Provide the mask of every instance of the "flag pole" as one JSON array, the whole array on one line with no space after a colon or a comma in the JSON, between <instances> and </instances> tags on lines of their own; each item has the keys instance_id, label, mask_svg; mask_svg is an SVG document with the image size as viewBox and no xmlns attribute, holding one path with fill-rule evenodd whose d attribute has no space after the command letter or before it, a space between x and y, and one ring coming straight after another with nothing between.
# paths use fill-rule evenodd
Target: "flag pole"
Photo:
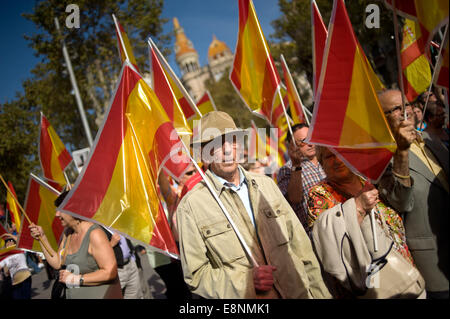
<instances>
[{"instance_id":1,"label":"flag pole","mask_svg":"<svg viewBox=\"0 0 450 319\"><path fill-rule=\"evenodd\" d=\"M293 89L299 102L302 109L303 115L309 127L310 123L308 118L306 115L305 108L295 85L294 85ZM282 53L281 56L281 60L285 67L287 72L287 74L291 83L294 84L294 82L291 74L284 57Z\"/></svg>"},{"instance_id":2,"label":"flag pole","mask_svg":"<svg viewBox=\"0 0 450 319\"><path fill-rule=\"evenodd\" d=\"M30 224L34 224L33 223L28 216L16 197L14 195L6 183L1 174L0 173L0 178L2 182L6 188L8 193L12 196L17 205L27 220ZM52 257L53 257L47 245L42 241L41 236L39 236L38 239L50 255Z\"/></svg>"},{"instance_id":3,"label":"flag pole","mask_svg":"<svg viewBox=\"0 0 450 319\"><path fill-rule=\"evenodd\" d=\"M60 192L47 183L42 179L32 173L30 173L30 176L38 181L43 186L47 188L54 193L59 196L62 193Z\"/></svg>"},{"instance_id":4,"label":"flag pole","mask_svg":"<svg viewBox=\"0 0 450 319\"><path fill-rule=\"evenodd\" d=\"M395 4L395 0L392 0L393 13L394 31L394 32L396 47L397 62L398 74L399 86L401 90L402 98L402 107L404 111L404 117L405 121L407 119L407 115L405 105L405 94L403 78L403 71L401 63L400 45L399 40L398 31L399 33L397 12Z\"/></svg>"},{"instance_id":5,"label":"flag pole","mask_svg":"<svg viewBox=\"0 0 450 319\"><path fill-rule=\"evenodd\" d=\"M121 45L125 55L126 59L127 60L131 62L129 58L128 53L125 46L122 36L121 31L118 25L118 22L114 14L112 14L113 19L115 24L116 30L118 34ZM119 49L119 53L121 53L120 51L120 47Z\"/></svg>"},{"instance_id":6,"label":"flag pole","mask_svg":"<svg viewBox=\"0 0 450 319\"><path fill-rule=\"evenodd\" d=\"M284 104L283 97L282 98L280 87L281 89L281 85L278 85L277 90L277 94L279 95L280 99L284 114L285 115L288 126L289 131L291 135L292 141L294 146L297 147L297 145L296 145L293 133L292 128L290 124L289 118L287 113L286 108Z\"/></svg>"},{"instance_id":7,"label":"flag pole","mask_svg":"<svg viewBox=\"0 0 450 319\"><path fill-rule=\"evenodd\" d=\"M421 128L422 127L425 113L427 108L430 94L432 86L433 85L437 69L437 67L435 67L433 71L433 73L430 85L427 91L428 92L425 104L424 106L422 119L419 128ZM448 28L449 24L448 22L445 28L443 39L443 42L441 43L437 59L435 65L438 66L442 57L442 50L444 46L445 37L449 36L448 35Z\"/></svg>"},{"instance_id":8,"label":"flag pole","mask_svg":"<svg viewBox=\"0 0 450 319\"><path fill-rule=\"evenodd\" d=\"M67 49L64 39L61 40L63 54L65 61L70 77L70 78L75 95L76 100L78 108L86 135L90 147L92 147L93 141L91 133L87 119L85 113L83 104L76 80L75 75L73 71L71 63ZM60 28L59 23L56 17L54 19L57 31L60 33Z\"/></svg>"}]
</instances>

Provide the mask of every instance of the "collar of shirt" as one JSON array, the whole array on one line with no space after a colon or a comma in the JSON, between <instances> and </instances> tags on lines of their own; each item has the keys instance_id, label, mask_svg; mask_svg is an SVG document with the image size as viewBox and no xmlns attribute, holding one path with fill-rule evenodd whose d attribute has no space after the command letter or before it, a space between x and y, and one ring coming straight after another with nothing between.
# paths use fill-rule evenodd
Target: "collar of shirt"
<instances>
[{"instance_id":1,"label":"collar of shirt","mask_svg":"<svg viewBox=\"0 0 450 319\"><path fill-rule=\"evenodd\" d=\"M239 191L241 188L244 182L247 183L246 179L240 167L239 168L239 180L240 178L239 185L237 185L237 186L232 183L229 182L223 178L218 176L211 170L210 171L215 178L224 186L230 188L235 191Z\"/></svg>"}]
</instances>

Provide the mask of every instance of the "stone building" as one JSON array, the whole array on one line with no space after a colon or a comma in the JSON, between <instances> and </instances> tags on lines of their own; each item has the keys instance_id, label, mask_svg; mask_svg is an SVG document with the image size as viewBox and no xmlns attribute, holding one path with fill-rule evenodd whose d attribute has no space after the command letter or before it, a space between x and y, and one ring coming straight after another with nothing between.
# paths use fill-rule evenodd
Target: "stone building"
<instances>
[{"instance_id":1,"label":"stone building","mask_svg":"<svg viewBox=\"0 0 450 319\"><path fill-rule=\"evenodd\" d=\"M173 21L175 37L175 59L181 73L181 81L183 85L195 101L201 98L206 91L205 82L210 79L219 80L227 68L231 68L233 61L233 54L226 44L218 39L214 36L208 50L208 65L202 67L199 62L199 56L192 43L187 37L177 18L174 18Z\"/></svg>"}]
</instances>

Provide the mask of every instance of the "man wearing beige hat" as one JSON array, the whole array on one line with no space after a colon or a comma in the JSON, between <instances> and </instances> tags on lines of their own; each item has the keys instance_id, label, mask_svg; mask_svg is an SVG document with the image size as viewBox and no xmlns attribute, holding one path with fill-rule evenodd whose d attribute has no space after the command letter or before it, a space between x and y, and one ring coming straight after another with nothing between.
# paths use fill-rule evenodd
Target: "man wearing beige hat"
<instances>
[{"instance_id":1,"label":"man wearing beige hat","mask_svg":"<svg viewBox=\"0 0 450 319\"><path fill-rule=\"evenodd\" d=\"M312 249L311 243L297 217L275 183L269 177L245 171L238 163L241 148L238 140L243 140L244 131L237 128L231 117L225 112L213 111L203 116L200 122L198 133L193 139L192 146L196 148L201 147L202 161L209 163L209 168L205 173L205 178L183 197L176 210L182 266L185 280L192 292L206 298L330 298L330 294L324 284L321 274L319 264ZM223 208L219 205L219 201L223 204Z\"/></svg>"}]
</instances>

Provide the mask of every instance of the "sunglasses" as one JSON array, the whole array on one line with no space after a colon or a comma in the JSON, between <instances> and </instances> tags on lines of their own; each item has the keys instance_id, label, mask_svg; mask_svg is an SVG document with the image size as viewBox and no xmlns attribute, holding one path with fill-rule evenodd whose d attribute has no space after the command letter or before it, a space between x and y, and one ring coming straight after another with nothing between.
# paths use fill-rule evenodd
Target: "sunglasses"
<instances>
[{"instance_id":1,"label":"sunglasses","mask_svg":"<svg viewBox=\"0 0 450 319\"><path fill-rule=\"evenodd\" d=\"M387 111L384 112L385 115L389 115L397 111L403 111L403 109L402 105L396 105L398 106L394 106L391 110ZM405 103L405 107L412 105L409 103Z\"/></svg>"},{"instance_id":2,"label":"sunglasses","mask_svg":"<svg viewBox=\"0 0 450 319\"><path fill-rule=\"evenodd\" d=\"M295 141L297 147L302 147L306 145L307 145L309 144L305 142L306 138L303 139Z\"/></svg>"}]
</instances>

